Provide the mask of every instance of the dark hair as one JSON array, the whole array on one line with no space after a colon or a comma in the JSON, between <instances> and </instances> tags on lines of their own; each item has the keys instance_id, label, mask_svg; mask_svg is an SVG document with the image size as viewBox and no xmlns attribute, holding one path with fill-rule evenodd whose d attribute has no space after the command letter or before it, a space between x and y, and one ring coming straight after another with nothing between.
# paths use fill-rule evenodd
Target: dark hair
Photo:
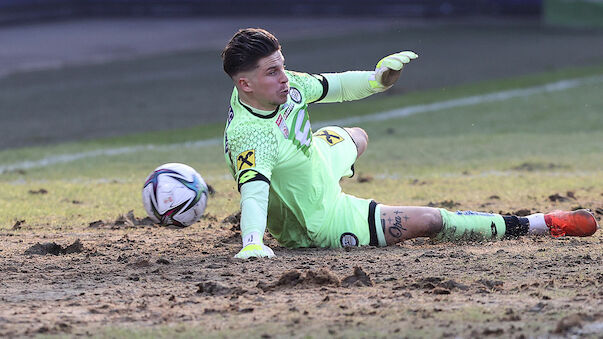
<instances>
[{"instance_id":1,"label":"dark hair","mask_svg":"<svg viewBox=\"0 0 603 339\"><path fill-rule=\"evenodd\" d=\"M256 67L259 60L270 55L275 52L282 49L276 37L266 30L258 28L247 28L241 29L233 36L224 49L221 54L223 62L224 71L231 77L242 71L248 71Z\"/></svg>"}]
</instances>

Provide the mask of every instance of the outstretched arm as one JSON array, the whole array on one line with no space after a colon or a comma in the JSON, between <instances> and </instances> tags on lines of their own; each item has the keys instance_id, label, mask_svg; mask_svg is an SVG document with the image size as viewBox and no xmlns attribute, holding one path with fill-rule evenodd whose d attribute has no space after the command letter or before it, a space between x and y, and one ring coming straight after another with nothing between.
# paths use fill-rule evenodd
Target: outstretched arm
<instances>
[{"instance_id":1,"label":"outstretched arm","mask_svg":"<svg viewBox=\"0 0 603 339\"><path fill-rule=\"evenodd\" d=\"M378 62L374 71L352 71L340 73L331 73L323 74L324 78L328 81L328 91L326 95L320 102L324 103L349 101L362 99L376 93L382 92L390 88L399 78L402 68L412 60L418 57L414 52L408 51L393 54L385 57Z\"/></svg>"}]
</instances>

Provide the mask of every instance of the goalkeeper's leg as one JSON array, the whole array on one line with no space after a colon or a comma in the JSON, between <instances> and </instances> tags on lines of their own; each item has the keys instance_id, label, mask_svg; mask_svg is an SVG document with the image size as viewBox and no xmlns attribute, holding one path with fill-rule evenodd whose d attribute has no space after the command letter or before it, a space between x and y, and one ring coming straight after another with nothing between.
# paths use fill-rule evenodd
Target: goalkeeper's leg
<instances>
[{"instance_id":1,"label":"goalkeeper's leg","mask_svg":"<svg viewBox=\"0 0 603 339\"><path fill-rule=\"evenodd\" d=\"M580 210L569 212L557 211L546 214L538 213L526 217L522 217L467 211L452 212L442 209L428 207L396 206L379 205L383 234L388 245L407 239L419 237L430 237L447 241L465 240L500 239L506 236L513 237L531 234L535 235L570 236L589 236L595 233L598 227L594 217L588 210Z\"/></svg>"}]
</instances>

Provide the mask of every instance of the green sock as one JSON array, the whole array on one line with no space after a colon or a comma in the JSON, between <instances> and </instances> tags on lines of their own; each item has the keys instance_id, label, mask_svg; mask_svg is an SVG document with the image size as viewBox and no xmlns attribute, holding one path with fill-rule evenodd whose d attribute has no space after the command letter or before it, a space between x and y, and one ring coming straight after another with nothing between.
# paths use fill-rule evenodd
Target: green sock
<instances>
[{"instance_id":1,"label":"green sock","mask_svg":"<svg viewBox=\"0 0 603 339\"><path fill-rule=\"evenodd\" d=\"M457 241L460 240L488 240L501 239L505 234L506 228L504 219L501 215L484 213L469 211L463 211L451 212L444 209L440 209L443 222L443 226L442 231L435 236L437 240Z\"/></svg>"}]
</instances>

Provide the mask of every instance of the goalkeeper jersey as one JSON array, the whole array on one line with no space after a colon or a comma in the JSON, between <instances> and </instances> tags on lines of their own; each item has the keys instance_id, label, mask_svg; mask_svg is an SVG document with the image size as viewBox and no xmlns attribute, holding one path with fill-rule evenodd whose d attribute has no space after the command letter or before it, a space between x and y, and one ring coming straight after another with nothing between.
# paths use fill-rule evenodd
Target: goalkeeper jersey
<instances>
[{"instance_id":1,"label":"goalkeeper jersey","mask_svg":"<svg viewBox=\"0 0 603 339\"><path fill-rule=\"evenodd\" d=\"M340 191L338 182L330 177L328 169L323 166L320 152L313 146L312 133L308 112L308 104L323 99L328 91L328 81L321 75L315 75L286 71L290 87L287 102L268 115L258 114L239 100L237 89L233 90L224 137L225 158L240 189L241 185L256 180L262 180L268 182L270 186L268 205L267 229L283 245L289 247L298 247L319 246L313 242L313 231L319 228L328 211L328 207Z\"/></svg>"}]
</instances>

